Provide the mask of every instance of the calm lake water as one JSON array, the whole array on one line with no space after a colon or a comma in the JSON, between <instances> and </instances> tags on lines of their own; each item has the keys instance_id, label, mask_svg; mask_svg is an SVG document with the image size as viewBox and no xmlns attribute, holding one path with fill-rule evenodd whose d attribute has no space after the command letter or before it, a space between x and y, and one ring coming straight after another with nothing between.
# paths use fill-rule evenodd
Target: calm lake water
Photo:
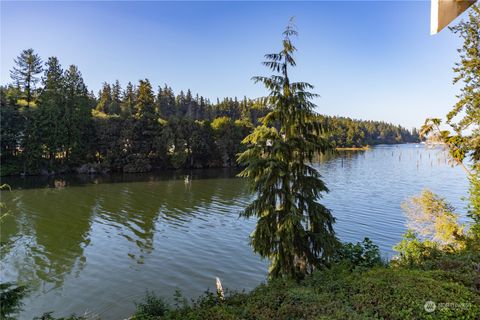
<instances>
[{"instance_id":1,"label":"calm lake water","mask_svg":"<svg viewBox=\"0 0 480 320\"><path fill-rule=\"evenodd\" d=\"M11 213L2 226L1 239L3 243L1 261L2 281L15 281L29 285L31 292L24 300L24 311L18 316L21 320L53 310L57 316L88 312L100 315L104 319L120 319L128 317L134 310L133 301L140 301L147 289L170 299L177 287L189 298L215 287L215 277L220 277L224 287L238 290L251 289L265 280L268 263L252 253L248 239L256 221L239 219L238 215L251 198L245 181L234 177L235 172L228 170L205 170L186 173L171 172L159 174L88 177L48 178L37 177L4 179L3 183L9 183L13 190L0 193ZM462 199L468 192L467 178L460 168L450 168L443 151L426 149L420 145L397 145L393 146L379 146L364 152L346 152L334 157L326 157L317 165L331 191L322 201L330 208L337 219L335 228L342 241L359 241L368 236L381 248L384 257L393 256L392 246L401 239L405 222L400 205L408 197L428 188L445 197L463 213L465 204ZM186 183L184 174L190 174L191 182Z\"/></svg>"}]
</instances>

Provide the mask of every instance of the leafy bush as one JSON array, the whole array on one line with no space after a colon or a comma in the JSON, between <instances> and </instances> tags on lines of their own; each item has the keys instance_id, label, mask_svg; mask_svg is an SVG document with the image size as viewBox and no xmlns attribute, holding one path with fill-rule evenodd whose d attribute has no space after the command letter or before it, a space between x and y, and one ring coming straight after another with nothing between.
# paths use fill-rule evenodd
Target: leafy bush
<instances>
[{"instance_id":1,"label":"leafy bush","mask_svg":"<svg viewBox=\"0 0 480 320\"><path fill-rule=\"evenodd\" d=\"M357 242L356 244L350 243L343 244L338 251L335 261L340 262L346 263L354 267L362 267L369 268L375 266L382 265L383 263L381 258L380 253L379 247L372 242L369 238L365 238L361 243Z\"/></svg>"},{"instance_id":2,"label":"leafy bush","mask_svg":"<svg viewBox=\"0 0 480 320\"><path fill-rule=\"evenodd\" d=\"M466 249L454 252L440 250L428 243L422 242L415 238L403 239L395 248L401 253L398 258L390 263L390 265L405 268L423 270L438 270L443 272L444 278L462 284L480 294L480 250L478 250L480 244L475 242L471 238Z\"/></svg>"},{"instance_id":3,"label":"leafy bush","mask_svg":"<svg viewBox=\"0 0 480 320\"><path fill-rule=\"evenodd\" d=\"M389 268L385 269L377 268L361 275L354 275L354 280L350 284L351 303L354 310L368 318L409 319L453 319L477 319L480 314L480 297L464 286L445 278L443 273L439 271L425 271ZM435 310L432 314L425 311L424 306L427 301L432 301L438 305L452 303L463 307L455 307Z\"/></svg>"},{"instance_id":4,"label":"leafy bush","mask_svg":"<svg viewBox=\"0 0 480 320\"><path fill-rule=\"evenodd\" d=\"M145 317L137 319L343 319L477 319L480 314L480 296L469 288L451 278L451 274L441 270L428 271L376 266L370 269L352 269L346 264L336 264L331 269L319 270L308 276L301 283L287 279L280 279L261 285L249 293L234 292L227 295L225 300L221 300L214 294L208 292L190 304L173 309L165 308L165 303L160 299L147 296L147 302L137 306L137 313ZM439 307L429 314L424 308L426 301L433 301ZM148 310L154 310L151 314Z\"/></svg>"},{"instance_id":5,"label":"leafy bush","mask_svg":"<svg viewBox=\"0 0 480 320\"><path fill-rule=\"evenodd\" d=\"M466 249L461 251L447 252L439 250L434 243L420 242L413 233L409 233L404 241L397 246L402 257L390 264L382 261L378 247L368 238L356 244L346 243L340 247L330 268L317 270L300 282L285 278L273 280L259 286L250 293L233 292L226 295L224 300L218 298L216 294L208 292L188 304L178 291L175 294L175 308L171 308L161 299L150 293L146 297L145 302L138 304L134 319L309 319L477 319L480 315L480 252ZM428 301L433 301L438 307L432 312L427 312L424 305Z\"/></svg>"},{"instance_id":6,"label":"leafy bush","mask_svg":"<svg viewBox=\"0 0 480 320\"><path fill-rule=\"evenodd\" d=\"M428 190L424 190L419 196L412 197L402 204L402 208L406 216L408 228L414 232L422 241L429 241L435 243L440 249L453 251L465 248L465 226L459 223L458 219L459 215L455 212L455 208L443 198Z\"/></svg>"},{"instance_id":7,"label":"leafy bush","mask_svg":"<svg viewBox=\"0 0 480 320\"><path fill-rule=\"evenodd\" d=\"M152 292L147 291L146 296L144 301L136 304L136 311L132 317L133 319L142 320L154 319L163 316L169 308L168 304L161 298L158 297Z\"/></svg>"},{"instance_id":8,"label":"leafy bush","mask_svg":"<svg viewBox=\"0 0 480 320\"><path fill-rule=\"evenodd\" d=\"M399 254L393 262L399 264L406 266L416 266L421 265L424 261L433 259L437 258L442 254L441 251L436 243L428 240L422 242L412 230L408 230L406 234L404 234L403 238L393 249L399 253Z\"/></svg>"}]
</instances>

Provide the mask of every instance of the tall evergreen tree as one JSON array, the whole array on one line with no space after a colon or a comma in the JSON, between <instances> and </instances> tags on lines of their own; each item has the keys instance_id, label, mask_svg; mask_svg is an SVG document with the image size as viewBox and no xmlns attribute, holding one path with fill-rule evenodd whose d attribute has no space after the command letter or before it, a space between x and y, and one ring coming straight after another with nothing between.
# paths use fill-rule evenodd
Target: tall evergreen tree
<instances>
[{"instance_id":1,"label":"tall evergreen tree","mask_svg":"<svg viewBox=\"0 0 480 320\"><path fill-rule=\"evenodd\" d=\"M155 100L151 85L148 79L140 80L138 89L137 94L135 109L135 114L138 119L144 118L155 118L155 109L154 100Z\"/></svg>"},{"instance_id":2,"label":"tall evergreen tree","mask_svg":"<svg viewBox=\"0 0 480 320\"><path fill-rule=\"evenodd\" d=\"M39 97L39 114L37 119L40 123L41 137L45 146L50 162L50 166L52 166L57 152L61 151L65 141L67 126L64 120L65 108L65 86L62 67L56 57L50 57L46 64L45 74L43 80L43 88Z\"/></svg>"},{"instance_id":3,"label":"tall evergreen tree","mask_svg":"<svg viewBox=\"0 0 480 320\"><path fill-rule=\"evenodd\" d=\"M10 73L12 79L23 89L28 107L33 100L33 91L35 88L35 84L41 79L37 76L43 71L42 65L42 61L38 54L34 53L34 49L25 49L14 61L16 65Z\"/></svg>"},{"instance_id":4,"label":"tall evergreen tree","mask_svg":"<svg viewBox=\"0 0 480 320\"><path fill-rule=\"evenodd\" d=\"M71 65L68 70L64 73L65 83L65 110L64 119L67 128L66 132L65 155L65 160L75 163L82 159L86 159L90 137L89 135L93 132L91 120L91 115L89 101L88 91L84 83L81 73L75 65Z\"/></svg>"},{"instance_id":5,"label":"tall evergreen tree","mask_svg":"<svg viewBox=\"0 0 480 320\"><path fill-rule=\"evenodd\" d=\"M195 118L199 120L205 119L205 107L206 109L205 99L197 94L196 98L197 108L195 114Z\"/></svg>"},{"instance_id":6,"label":"tall evergreen tree","mask_svg":"<svg viewBox=\"0 0 480 320\"><path fill-rule=\"evenodd\" d=\"M159 127L158 116L155 110L155 100L151 85L148 79L140 80L138 88L135 110L135 116L134 139L135 150L137 154L135 157L141 156L142 160L145 156L149 159L155 158L157 156L156 151L155 144L156 137L159 132Z\"/></svg>"},{"instance_id":7,"label":"tall evergreen tree","mask_svg":"<svg viewBox=\"0 0 480 320\"><path fill-rule=\"evenodd\" d=\"M191 90L189 89L188 88L187 93L185 99L185 117L189 119L195 119L196 105L196 103L192 96Z\"/></svg>"},{"instance_id":8,"label":"tall evergreen tree","mask_svg":"<svg viewBox=\"0 0 480 320\"><path fill-rule=\"evenodd\" d=\"M101 90L99 94L99 96L98 103L96 107L96 111L102 112L106 114L110 114L110 109L112 102L112 89L109 83L104 82Z\"/></svg>"},{"instance_id":9,"label":"tall evergreen tree","mask_svg":"<svg viewBox=\"0 0 480 320\"><path fill-rule=\"evenodd\" d=\"M179 94L176 98L176 116L179 118L181 118L185 116L186 112L186 98L185 94L183 90L181 90Z\"/></svg>"},{"instance_id":10,"label":"tall evergreen tree","mask_svg":"<svg viewBox=\"0 0 480 320\"><path fill-rule=\"evenodd\" d=\"M265 64L274 74L269 77L254 77L255 82L263 83L269 92L269 96L264 98L264 102L271 110L263 120L262 125L258 127L243 141L249 148L239 156L238 161L246 167L239 175L251 181L256 198L241 215L245 217L257 217L258 221L252 237L252 244L254 251L271 260L270 277L275 278L284 276L298 278L329 261L336 249L337 241L333 228L334 219L330 211L316 200L328 190L317 171L310 164L316 154L325 152L330 148L323 136L323 129L316 121L316 116L313 110L315 106L310 100L316 95L307 91L313 88L310 84L302 82L290 82L289 69L295 65L293 54L295 50L290 37L298 35L293 25L289 24L284 32L283 48L279 53L267 54Z\"/></svg>"},{"instance_id":11,"label":"tall evergreen tree","mask_svg":"<svg viewBox=\"0 0 480 320\"><path fill-rule=\"evenodd\" d=\"M176 109L175 96L172 89L166 85L165 85L163 89L160 87L157 96L157 104L158 104L157 108L159 113L162 118L166 119L170 119L176 115Z\"/></svg>"},{"instance_id":12,"label":"tall evergreen tree","mask_svg":"<svg viewBox=\"0 0 480 320\"><path fill-rule=\"evenodd\" d=\"M133 114L134 106L136 103L135 89L132 83L130 82L129 81L124 92L123 91L123 95L120 107L121 111L121 114L125 119Z\"/></svg>"},{"instance_id":13,"label":"tall evergreen tree","mask_svg":"<svg viewBox=\"0 0 480 320\"><path fill-rule=\"evenodd\" d=\"M119 115L121 112L121 86L119 80L116 80L112 87L111 94L112 92L112 99L109 112L110 114L114 114Z\"/></svg>"}]
</instances>

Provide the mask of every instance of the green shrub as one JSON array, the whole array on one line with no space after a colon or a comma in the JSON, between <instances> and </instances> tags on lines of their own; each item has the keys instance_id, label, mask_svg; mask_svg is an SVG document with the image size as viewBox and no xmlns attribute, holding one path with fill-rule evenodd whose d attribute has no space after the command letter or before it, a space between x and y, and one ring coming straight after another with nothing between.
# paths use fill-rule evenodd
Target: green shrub
<instances>
[{"instance_id":1,"label":"green shrub","mask_svg":"<svg viewBox=\"0 0 480 320\"><path fill-rule=\"evenodd\" d=\"M361 243L357 242L356 244L350 243L343 244L338 251L334 261L339 262L346 263L354 267L360 267L369 268L383 264L380 254L379 247L372 242L369 238L365 238Z\"/></svg>"},{"instance_id":2,"label":"green shrub","mask_svg":"<svg viewBox=\"0 0 480 320\"><path fill-rule=\"evenodd\" d=\"M477 319L480 315L480 296L462 283L452 278L450 272L439 270L428 271L376 266L370 269L354 268L347 264L335 264L330 269L318 270L300 282L284 279L275 280L259 286L250 293L242 293L234 292L227 295L225 300L220 300L214 293L207 293L191 303L175 309L167 309L162 299L150 299L147 305L155 304L146 309L141 305L136 314L140 311L147 319L296 319ZM426 301L433 301L438 306L436 310L430 313L424 310ZM162 312L148 312L157 308Z\"/></svg>"},{"instance_id":3,"label":"green shrub","mask_svg":"<svg viewBox=\"0 0 480 320\"><path fill-rule=\"evenodd\" d=\"M229 292L222 301L215 293L207 292L189 304L177 290L175 294L175 308L169 308L162 299L148 292L144 303L138 304L134 319L296 319L474 319L480 318L480 252L473 250L473 244L460 251L442 251L432 242L418 240L413 232L409 232L396 248L400 254L400 258L389 264L381 260L379 248L367 237L359 244L346 243L339 248L331 267L317 270L300 282L285 278L273 280L259 286L250 293ZM428 301L433 301L438 307L432 312L427 312L424 305Z\"/></svg>"},{"instance_id":4,"label":"green shrub","mask_svg":"<svg viewBox=\"0 0 480 320\"><path fill-rule=\"evenodd\" d=\"M427 271L387 268L376 268L361 275L353 275L353 279L349 283L352 308L360 314L370 318L407 319L449 319L453 318L476 319L480 316L480 300L478 296L463 285L444 278L441 271ZM462 307L454 307L443 310L438 309L431 313L425 311L424 306L427 301L432 301L438 305L448 303L463 304Z\"/></svg>"},{"instance_id":5,"label":"green shrub","mask_svg":"<svg viewBox=\"0 0 480 320\"><path fill-rule=\"evenodd\" d=\"M399 264L405 266L416 266L421 265L424 261L436 259L442 255L442 252L435 242L426 240L427 241L421 241L413 231L409 230L404 234L403 238L393 249L399 253L399 254L394 261L395 264Z\"/></svg>"},{"instance_id":6,"label":"green shrub","mask_svg":"<svg viewBox=\"0 0 480 320\"><path fill-rule=\"evenodd\" d=\"M144 301L136 304L136 311L132 317L133 319L142 320L154 319L162 316L169 310L169 306L163 299L158 297L152 292L147 291L146 296Z\"/></svg>"}]
</instances>

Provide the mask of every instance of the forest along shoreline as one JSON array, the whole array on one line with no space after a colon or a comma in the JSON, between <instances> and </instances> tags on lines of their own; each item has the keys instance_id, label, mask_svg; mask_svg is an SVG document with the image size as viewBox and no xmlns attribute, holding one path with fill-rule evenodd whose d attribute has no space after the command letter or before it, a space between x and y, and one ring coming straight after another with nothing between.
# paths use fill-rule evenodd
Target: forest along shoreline
<instances>
[{"instance_id":1,"label":"forest along shoreline","mask_svg":"<svg viewBox=\"0 0 480 320\"><path fill-rule=\"evenodd\" d=\"M214 102L188 90L175 94L170 86L159 87L155 93L148 79L140 80L136 86L130 82L123 88L118 80L114 84L104 83L102 89L96 94L88 90L80 71L74 64L64 70L57 57L49 57L45 63L33 49L27 49L20 53L17 61L28 61L32 65L30 79L39 85L24 90L13 84L0 87L0 111L2 138L0 176L21 175L48 175L68 173L101 173L112 172L135 173L149 172L153 169L180 169L237 167L236 155L246 150L242 142L259 124L270 109L254 99L225 98ZM380 121L357 120L344 117L316 115L332 148L363 149L369 145L419 142L419 134L416 128L409 130L400 126Z\"/></svg>"}]
</instances>

